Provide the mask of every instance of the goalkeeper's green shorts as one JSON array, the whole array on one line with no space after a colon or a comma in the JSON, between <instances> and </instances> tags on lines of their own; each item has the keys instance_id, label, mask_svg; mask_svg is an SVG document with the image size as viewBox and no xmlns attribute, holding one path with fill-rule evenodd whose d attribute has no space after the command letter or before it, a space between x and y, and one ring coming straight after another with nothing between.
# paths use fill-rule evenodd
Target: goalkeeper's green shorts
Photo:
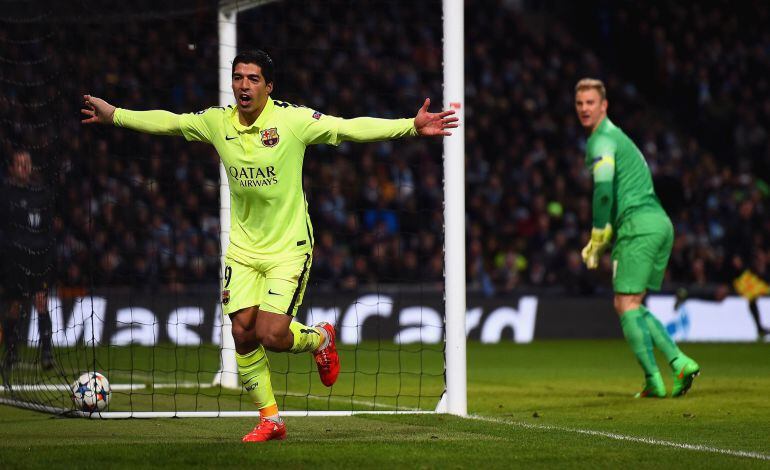
<instances>
[{"instance_id":1,"label":"goalkeeper's green shorts","mask_svg":"<svg viewBox=\"0 0 770 470\"><path fill-rule=\"evenodd\" d=\"M615 293L628 294L638 294L648 290L660 290L673 245L674 233L672 224L666 213L661 210L633 213L626 217L618 231L617 237L612 251L613 269L613 285Z\"/></svg>"}]
</instances>

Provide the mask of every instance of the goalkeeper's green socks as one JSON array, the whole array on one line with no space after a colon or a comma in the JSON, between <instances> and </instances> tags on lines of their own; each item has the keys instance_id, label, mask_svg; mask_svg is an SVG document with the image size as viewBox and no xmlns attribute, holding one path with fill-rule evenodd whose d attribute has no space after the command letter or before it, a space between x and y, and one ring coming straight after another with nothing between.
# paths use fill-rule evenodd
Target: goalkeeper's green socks
<instances>
[{"instance_id":1,"label":"goalkeeper's green socks","mask_svg":"<svg viewBox=\"0 0 770 470\"><path fill-rule=\"evenodd\" d=\"M643 311L643 316L648 328L653 345L663 353L671 367L676 370L690 360L687 356L683 354L676 344L672 339L663 325L644 305L639 308Z\"/></svg>"},{"instance_id":2,"label":"goalkeeper's green socks","mask_svg":"<svg viewBox=\"0 0 770 470\"><path fill-rule=\"evenodd\" d=\"M645 313L644 317L648 326L653 343L665 356L671 367L673 372L673 376L672 397L678 397L684 395L690 388L695 377L699 375L700 371L700 367L697 362L685 355L671 338L663 325L646 307L641 306Z\"/></svg>"},{"instance_id":3,"label":"goalkeeper's green socks","mask_svg":"<svg viewBox=\"0 0 770 470\"><path fill-rule=\"evenodd\" d=\"M290 349L292 353L312 352L316 350L324 340L325 336L319 329L319 328L306 326L296 321L292 321L289 326L290 331L293 333L293 343Z\"/></svg>"},{"instance_id":4,"label":"goalkeeper's green socks","mask_svg":"<svg viewBox=\"0 0 770 470\"><path fill-rule=\"evenodd\" d=\"M270 410L275 409L277 414L276 402L272 389L269 362L264 348L261 344L257 349L244 355L236 353L236 359L241 380L244 387L259 410L267 409Z\"/></svg>"},{"instance_id":5,"label":"goalkeeper's green socks","mask_svg":"<svg viewBox=\"0 0 770 470\"><path fill-rule=\"evenodd\" d=\"M654 357L651 335L644 317L645 311L641 308L627 311L620 316L621 325L625 338L632 350L645 373L646 383L642 396L653 396L660 397L665 396L665 389L659 369Z\"/></svg>"}]
</instances>

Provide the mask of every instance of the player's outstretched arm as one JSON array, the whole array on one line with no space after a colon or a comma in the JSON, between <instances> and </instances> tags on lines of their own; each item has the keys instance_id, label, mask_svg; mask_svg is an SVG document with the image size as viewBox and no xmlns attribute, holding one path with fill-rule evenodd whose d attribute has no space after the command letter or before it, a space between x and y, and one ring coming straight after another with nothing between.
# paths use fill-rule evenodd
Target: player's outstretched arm
<instances>
[{"instance_id":1,"label":"player's outstretched arm","mask_svg":"<svg viewBox=\"0 0 770 470\"><path fill-rule=\"evenodd\" d=\"M419 136L450 136L451 132L448 130L459 127L459 118L452 115L456 114L454 110L447 110L436 113L432 113L427 110L430 105L430 99L427 97L423 105L419 110L414 120L414 126Z\"/></svg>"},{"instance_id":2,"label":"player's outstretched arm","mask_svg":"<svg viewBox=\"0 0 770 470\"><path fill-rule=\"evenodd\" d=\"M426 99L415 118L393 119L387 119L364 117L349 119L337 119L329 122L336 122L337 132L329 132L323 133L319 131L330 131L332 128L326 128L322 125L315 130L308 127L307 130L315 132L306 140L310 143L338 143L343 141L362 142L372 142L412 136L446 136L451 135L450 129L458 127L458 118L452 115L456 112L451 110L434 113L429 112L430 99Z\"/></svg>"},{"instance_id":3,"label":"player's outstretched arm","mask_svg":"<svg viewBox=\"0 0 770 470\"><path fill-rule=\"evenodd\" d=\"M84 95L84 107L80 110L86 117L80 121L85 124L102 124L128 128L140 132L158 135L183 135L180 124L180 116L170 112L161 110L143 111L134 111L118 108L108 103L103 99L89 95Z\"/></svg>"}]
</instances>

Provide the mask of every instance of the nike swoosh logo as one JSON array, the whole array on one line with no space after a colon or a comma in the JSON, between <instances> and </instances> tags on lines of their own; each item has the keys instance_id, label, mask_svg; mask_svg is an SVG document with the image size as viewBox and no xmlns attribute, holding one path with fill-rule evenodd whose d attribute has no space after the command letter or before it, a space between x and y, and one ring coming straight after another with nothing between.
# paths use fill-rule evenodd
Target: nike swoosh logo
<instances>
[{"instance_id":1,"label":"nike swoosh logo","mask_svg":"<svg viewBox=\"0 0 770 470\"><path fill-rule=\"evenodd\" d=\"M234 137L226 136L226 140L232 140L237 138L237 136Z\"/></svg>"},{"instance_id":2,"label":"nike swoosh logo","mask_svg":"<svg viewBox=\"0 0 770 470\"><path fill-rule=\"evenodd\" d=\"M270 290L269 289L268 294L273 295L282 296L282 294L273 292L274 291Z\"/></svg>"}]
</instances>

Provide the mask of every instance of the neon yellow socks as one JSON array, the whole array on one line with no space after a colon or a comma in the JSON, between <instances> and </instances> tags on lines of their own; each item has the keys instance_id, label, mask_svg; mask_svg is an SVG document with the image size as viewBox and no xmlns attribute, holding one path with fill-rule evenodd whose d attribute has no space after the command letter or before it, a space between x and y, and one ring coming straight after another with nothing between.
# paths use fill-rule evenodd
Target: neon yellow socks
<instances>
[{"instance_id":1,"label":"neon yellow socks","mask_svg":"<svg viewBox=\"0 0 770 470\"><path fill-rule=\"evenodd\" d=\"M276 407L275 410L277 412L276 400L275 400L271 383L269 363L264 347L261 344L257 349L244 355L236 353L236 359L242 383L249 395L260 410L270 407Z\"/></svg>"},{"instance_id":2,"label":"neon yellow socks","mask_svg":"<svg viewBox=\"0 0 770 470\"><path fill-rule=\"evenodd\" d=\"M311 352L316 350L324 339L322 332L318 328L306 326L296 321L292 321L289 326L290 329L293 334L293 343L290 350L293 353Z\"/></svg>"}]
</instances>

